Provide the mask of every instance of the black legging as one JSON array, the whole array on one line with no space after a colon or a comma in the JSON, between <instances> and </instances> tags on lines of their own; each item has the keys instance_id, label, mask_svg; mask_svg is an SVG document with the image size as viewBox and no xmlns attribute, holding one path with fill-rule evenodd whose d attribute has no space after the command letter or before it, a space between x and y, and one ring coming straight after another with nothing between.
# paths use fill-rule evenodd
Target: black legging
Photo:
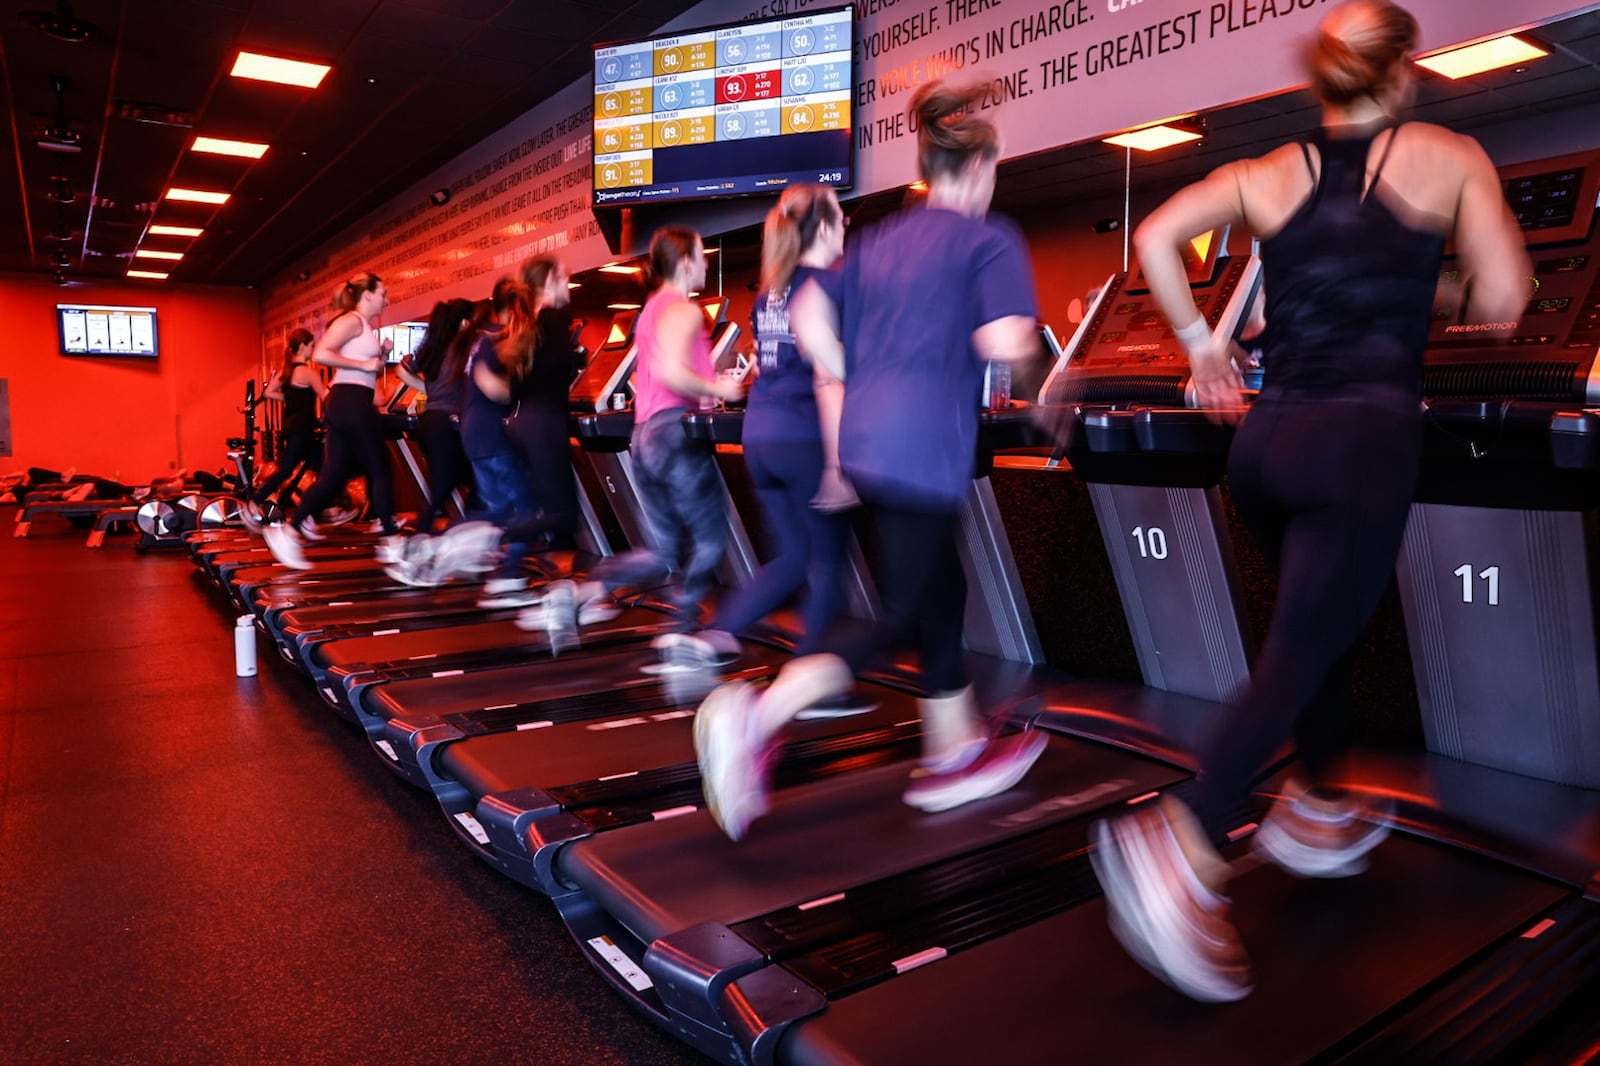
<instances>
[{"instance_id":1,"label":"black legging","mask_svg":"<svg viewBox=\"0 0 1600 1066\"><path fill-rule=\"evenodd\" d=\"M1247 697L1223 716L1201 755L1201 775L1193 794L1196 812L1207 834L1218 844L1225 839L1229 820L1265 763L1293 733L1308 782L1322 784L1347 742L1351 653L1391 578L1415 490L1421 451L1422 421L1417 398L1401 395L1360 400L1303 399L1263 393L1238 430L1229 461L1230 487L1241 517L1279 573L1277 598L1268 634L1256 660Z\"/></svg>"},{"instance_id":2,"label":"black legging","mask_svg":"<svg viewBox=\"0 0 1600 1066\"><path fill-rule=\"evenodd\" d=\"M296 526L321 512L358 472L364 472L368 483L371 508L387 534L397 530L393 516L393 484L384 428L373 405L374 395L371 387L345 383L332 386L326 399L324 414L326 450L323 466L315 482L302 499L293 521Z\"/></svg>"},{"instance_id":3,"label":"black legging","mask_svg":"<svg viewBox=\"0 0 1600 1066\"><path fill-rule=\"evenodd\" d=\"M321 457L316 438L316 427L303 429L284 430L277 465L271 476L258 483L250 498L257 504L263 504L282 486L283 491L279 499L279 506L287 512L290 506L295 485L303 464L309 464L311 469L320 471Z\"/></svg>"},{"instance_id":4,"label":"black legging","mask_svg":"<svg viewBox=\"0 0 1600 1066\"><path fill-rule=\"evenodd\" d=\"M864 499L875 526L878 564L873 572L877 579L883 614L875 621L845 619L831 627L815 646L816 652L838 654L857 674L885 651L916 641L924 688L932 695L953 693L968 684L961 651L967 588L954 537L957 519L956 513L914 510Z\"/></svg>"},{"instance_id":5,"label":"black legging","mask_svg":"<svg viewBox=\"0 0 1600 1066\"><path fill-rule=\"evenodd\" d=\"M529 482L531 512L512 516L501 538L505 550L496 576L517 577L528 553L568 545L579 527L579 506L575 476L572 466L566 411L562 408L545 408L525 403L505 423L506 437L520 457Z\"/></svg>"},{"instance_id":6,"label":"black legging","mask_svg":"<svg viewBox=\"0 0 1600 1066\"><path fill-rule=\"evenodd\" d=\"M435 521L444 514L450 494L459 484L471 488L472 482L470 465L462 443L458 419L455 414L441 410L425 410L418 418L416 433L428 467L427 488L428 500L418 519L417 528L424 532L431 532Z\"/></svg>"}]
</instances>

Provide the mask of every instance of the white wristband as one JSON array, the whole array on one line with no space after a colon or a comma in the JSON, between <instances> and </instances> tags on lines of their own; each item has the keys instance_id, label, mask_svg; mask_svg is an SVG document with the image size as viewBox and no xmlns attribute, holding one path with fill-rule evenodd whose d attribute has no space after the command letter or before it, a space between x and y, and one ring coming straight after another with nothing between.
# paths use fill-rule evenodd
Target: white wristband
<instances>
[{"instance_id":1,"label":"white wristband","mask_svg":"<svg viewBox=\"0 0 1600 1066\"><path fill-rule=\"evenodd\" d=\"M1202 316L1187 326L1174 329L1174 334L1187 353L1192 356L1195 352L1209 348L1212 338L1212 331Z\"/></svg>"}]
</instances>

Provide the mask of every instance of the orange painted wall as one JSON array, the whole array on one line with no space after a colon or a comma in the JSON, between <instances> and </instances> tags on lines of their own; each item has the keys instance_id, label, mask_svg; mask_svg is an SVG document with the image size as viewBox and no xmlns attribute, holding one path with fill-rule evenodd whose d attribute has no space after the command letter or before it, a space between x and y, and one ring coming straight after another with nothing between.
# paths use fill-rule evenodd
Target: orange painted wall
<instances>
[{"instance_id":1,"label":"orange painted wall","mask_svg":"<svg viewBox=\"0 0 1600 1066\"><path fill-rule=\"evenodd\" d=\"M0 377L8 379L13 455L0 458L0 472L34 467L69 468L137 483L181 467L216 471L226 463L226 438L241 434L243 382L259 375L261 329L258 292L245 288L86 282L59 288L47 278L21 274L0 274L0 324L6 341L0 351ZM155 359L67 356L60 355L55 308L58 303L156 306L159 356Z\"/></svg>"}]
</instances>

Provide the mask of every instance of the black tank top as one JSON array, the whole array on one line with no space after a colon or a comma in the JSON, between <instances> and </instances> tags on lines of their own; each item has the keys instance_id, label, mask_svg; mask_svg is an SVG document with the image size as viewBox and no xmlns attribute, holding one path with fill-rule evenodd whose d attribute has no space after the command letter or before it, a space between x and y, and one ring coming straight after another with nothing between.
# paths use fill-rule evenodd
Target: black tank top
<instances>
[{"instance_id":1,"label":"black tank top","mask_svg":"<svg viewBox=\"0 0 1600 1066\"><path fill-rule=\"evenodd\" d=\"M1420 397L1422 362L1445 239L1442 235L1415 230L1402 223L1376 195L1384 164L1403 127L1392 134L1363 198L1368 153L1376 135L1347 139L1328 138L1321 130L1315 139L1323 164L1318 181L1308 148L1301 146L1316 185L1310 198L1262 248L1267 328L1263 343L1264 389L1305 389L1324 393L1359 391L1366 386L1397 387Z\"/></svg>"},{"instance_id":2,"label":"black tank top","mask_svg":"<svg viewBox=\"0 0 1600 1066\"><path fill-rule=\"evenodd\" d=\"M317 424L316 411L316 394L313 387L284 384L282 388L284 407L283 406L282 428L285 432L304 431L315 429Z\"/></svg>"}]
</instances>

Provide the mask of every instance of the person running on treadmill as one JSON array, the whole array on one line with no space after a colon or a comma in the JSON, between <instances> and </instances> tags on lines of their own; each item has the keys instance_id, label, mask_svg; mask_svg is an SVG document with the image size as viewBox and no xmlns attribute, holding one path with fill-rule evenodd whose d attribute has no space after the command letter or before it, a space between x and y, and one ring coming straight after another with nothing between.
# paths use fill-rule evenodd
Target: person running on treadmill
<instances>
[{"instance_id":1,"label":"person running on treadmill","mask_svg":"<svg viewBox=\"0 0 1600 1066\"><path fill-rule=\"evenodd\" d=\"M489 400L511 406L504 426L506 438L519 456L531 490L525 509L511 518L501 537L502 555L478 603L485 608L529 607L543 598L529 588L522 564L530 550L543 551L569 542L579 526L579 503L570 458L567 392L583 361L574 339L567 271L553 256L537 256L523 262L506 318L506 327L496 346L500 373L481 363L474 367L474 382Z\"/></svg>"},{"instance_id":2,"label":"person running on treadmill","mask_svg":"<svg viewBox=\"0 0 1600 1066\"><path fill-rule=\"evenodd\" d=\"M322 458L316 437L321 424L318 418L318 402L326 400L329 390L320 372L311 365L314 337L307 329L296 329L289 334L283 366L264 390L263 398L283 404L280 429L278 459L274 473L258 484L240 513L246 525L259 530L258 514L275 492L282 488L279 506L286 513L292 504L292 495L303 467L319 470Z\"/></svg>"},{"instance_id":3,"label":"person running on treadmill","mask_svg":"<svg viewBox=\"0 0 1600 1066\"><path fill-rule=\"evenodd\" d=\"M555 583L547 590L542 614L554 635L575 626L581 608L625 586L637 588L672 581L675 587L666 594L676 609L678 629L687 632L698 628L700 605L710 594L726 543L726 516L712 444L688 438L680 422L686 410L698 409L701 399L734 400L743 395L743 384L718 377L713 366L705 315L689 294L705 286L706 263L701 236L690 228L673 225L657 230L648 249L648 275L653 289L634 327L637 351L633 377L635 421L630 446L637 494L653 543L602 560L581 585Z\"/></svg>"},{"instance_id":4,"label":"person running on treadmill","mask_svg":"<svg viewBox=\"0 0 1600 1066\"><path fill-rule=\"evenodd\" d=\"M1199 755L1200 772L1188 805L1172 796L1097 826L1092 857L1106 896L1113 931L1136 960L1178 990L1203 1001L1237 1001L1253 989L1248 959L1227 914L1229 867L1219 852L1256 775L1290 735L1297 741L1299 768L1254 835L1256 851L1299 877L1342 877L1357 874L1388 831L1385 809L1338 785L1332 774L1348 716L1348 657L1392 574L1417 480L1422 440L1422 360L1444 243L1451 235L1473 280L1470 316L1477 323L1512 323L1527 302L1527 258L1492 164L1477 142L1437 126L1397 119L1411 100L1417 25L1410 13L1385 0L1352 0L1327 14L1308 52L1311 86L1322 104L1322 127L1311 140L1221 168L1173 197L1138 228L1135 244L1152 292L1189 354L1199 404L1232 421L1242 405L1239 373L1197 313L1180 265L1180 249L1190 238L1228 223L1242 223L1261 238L1267 300L1263 388L1236 434L1230 457L1230 485L1239 513L1280 573L1276 607L1245 698L1225 715Z\"/></svg>"},{"instance_id":5,"label":"person running on treadmill","mask_svg":"<svg viewBox=\"0 0 1600 1066\"><path fill-rule=\"evenodd\" d=\"M817 653L791 661L763 694L743 684L724 685L709 696L697 716L695 738L708 808L729 837L737 840L766 808L766 769L779 732L801 711L848 692L854 673L890 646L916 641L926 697L919 701L924 730L923 757L903 799L921 810L943 810L990 796L1016 785L1042 752L1045 738L1034 730L1000 739L980 712L961 657L966 586L954 539L957 517L974 472L982 380L988 360L1022 361L1036 357L1038 345L1033 277L1024 241L1015 225L988 214L1001 146L996 128L977 111L985 86L942 81L920 86L909 104L918 129L918 167L928 187L925 205L901 212L853 239L844 260L838 321L824 301L814 301L790 315L800 345L830 376L846 382L838 445L841 467L875 521L882 556L875 570L884 611L878 623L843 622L818 642Z\"/></svg>"},{"instance_id":6,"label":"person running on treadmill","mask_svg":"<svg viewBox=\"0 0 1600 1066\"><path fill-rule=\"evenodd\" d=\"M325 406L326 446L322 471L287 523L270 526L263 532L276 560L293 569L311 568L303 550L304 539L322 539L307 526L358 471L365 474L378 528L391 539L400 533L393 514L393 483L384 430L374 405L376 382L393 344L377 336L376 323L387 304L387 290L378 276L368 273L353 277L335 290L333 304L336 314L313 351L313 361L336 370ZM380 555L392 555L396 549L393 540L380 547Z\"/></svg>"},{"instance_id":7,"label":"person running on treadmill","mask_svg":"<svg viewBox=\"0 0 1600 1066\"><path fill-rule=\"evenodd\" d=\"M449 495L460 484L472 490L471 469L464 449L459 425L465 392L465 363L472 340L473 301L458 298L437 303L430 314L429 324L422 343L395 368L400 379L426 396L426 406L417 420L417 436L428 466L427 504L418 517L416 528L420 533L433 533L436 521L444 515Z\"/></svg>"},{"instance_id":8,"label":"person running on treadmill","mask_svg":"<svg viewBox=\"0 0 1600 1066\"><path fill-rule=\"evenodd\" d=\"M851 527L838 502L825 512L811 505L824 490L825 471L833 484L828 496L839 496L837 443L842 384L824 373L818 374L797 349L790 325L791 307L806 299L826 300L830 309L838 306L839 273L830 269L844 250L845 219L834 191L825 187L798 184L787 189L766 217L763 234L761 291L756 294L752 315L760 372L749 393L742 431L743 453L775 549L771 558L749 581L723 599L702 633L677 635L669 644L668 658L689 665L713 665L736 658L741 648L736 634L774 611L805 584L804 634L796 647L797 654L808 654L840 613L843 598L842 571ZM843 502L853 504L853 493L844 492Z\"/></svg>"},{"instance_id":9,"label":"person running on treadmill","mask_svg":"<svg viewBox=\"0 0 1600 1066\"><path fill-rule=\"evenodd\" d=\"M510 276L497 280L490 301L480 313L478 326L466 365L461 426L462 441L473 470L481 508L469 516L505 527L515 515L531 511L528 471L506 434L504 420L510 413L509 404L486 394L482 383L503 380L505 373L497 350L506 324L522 297L520 282Z\"/></svg>"}]
</instances>

